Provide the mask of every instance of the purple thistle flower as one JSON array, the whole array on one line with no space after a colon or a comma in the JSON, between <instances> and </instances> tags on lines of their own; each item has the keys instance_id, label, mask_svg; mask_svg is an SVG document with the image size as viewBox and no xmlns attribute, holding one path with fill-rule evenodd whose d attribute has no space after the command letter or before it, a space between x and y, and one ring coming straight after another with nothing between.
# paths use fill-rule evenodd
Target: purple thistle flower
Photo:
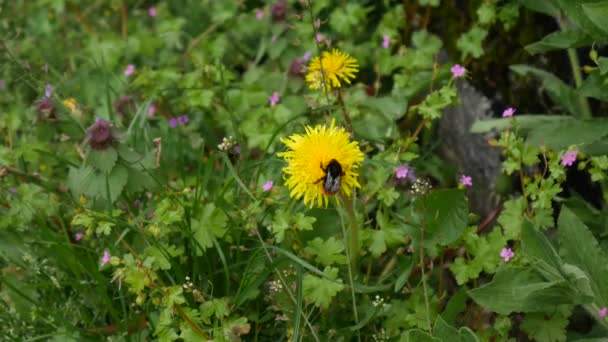
<instances>
[{"instance_id":1,"label":"purple thistle flower","mask_svg":"<svg viewBox=\"0 0 608 342\"><path fill-rule=\"evenodd\" d=\"M110 147L116 140L116 135L113 129L113 125L110 121L106 121L98 117L95 122L87 131L87 136L86 141L93 149L98 150L104 150Z\"/></svg>"},{"instance_id":2,"label":"purple thistle flower","mask_svg":"<svg viewBox=\"0 0 608 342\"><path fill-rule=\"evenodd\" d=\"M280 0L271 5L270 12L271 12L272 20L275 22L277 22L285 20L287 12L288 7L288 3L284 0Z\"/></svg>"}]
</instances>

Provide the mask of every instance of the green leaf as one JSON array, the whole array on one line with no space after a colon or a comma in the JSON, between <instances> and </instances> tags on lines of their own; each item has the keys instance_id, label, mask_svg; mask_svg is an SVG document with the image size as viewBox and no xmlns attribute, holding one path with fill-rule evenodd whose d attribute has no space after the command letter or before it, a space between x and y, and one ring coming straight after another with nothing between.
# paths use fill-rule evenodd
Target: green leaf
<instances>
[{"instance_id":1,"label":"green leaf","mask_svg":"<svg viewBox=\"0 0 608 342\"><path fill-rule=\"evenodd\" d=\"M433 331L433 336L439 338L444 342L448 341L461 342L474 342L478 341L477 336L469 329L465 327L458 329L452 326L445 322L441 316L437 316L434 324Z\"/></svg>"},{"instance_id":2,"label":"green leaf","mask_svg":"<svg viewBox=\"0 0 608 342\"><path fill-rule=\"evenodd\" d=\"M107 176L108 180L110 193L110 197L112 204L119 197L128 180L128 175L127 170L123 165L118 165L113 168L111 174ZM103 193L99 193L98 197L106 198L106 191L103 191ZM106 176L101 176L97 179L102 179L106 177Z\"/></svg>"},{"instance_id":3,"label":"green leaf","mask_svg":"<svg viewBox=\"0 0 608 342\"><path fill-rule=\"evenodd\" d=\"M344 243L340 240L336 240L334 236L325 241L319 237L317 237L313 240L308 242L307 246L304 250L308 253L315 255L315 260L324 265L331 265L335 263L340 264L346 264L347 262L345 255L343 253L345 249Z\"/></svg>"},{"instance_id":4,"label":"green leaf","mask_svg":"<svg viewBox=\"0 0 608 342\"><path fill-rule=\"evenodd\" d=\"M512 65L510 68L516 73L523 76L529 74L538 78L542 83L543 87L552 100L574 116L579 116L578 97L574 89L552 74L546 71L533 67L525 65Z\"/></svg>"},{"instance_id":5,"label":"green leaf","mask_svg":"<svg viewBox=\"0 0 608 342\"><path fill-rule=\"evenodd\" d=\"M433 92L425 98L423 102L416 107L420 114L425 118L429 120L435 120L441 118L443 113L443 109L456 101L457 97L456 88L452 85L447 85L434 92Z\"/></svg>"},{"instance_id":6,"label":"green leaf","mask_svg":"<svg viewBox=\"0 0 608 342\"><path fill-rule=\"evenodd\" d=\"M521 329L531 338L535 341L540 342L561 342L566 341L566 329L569 323L570 309L560 310L551 310L553 314L543 313L528 313L521 325Z\"/></svg>"},{"instance_id":7,"label":"green leaf","mask_svg":"<svg viewBox=\"0 0 608 342\"><path fill-rule=\"evenodd\" d=\"M227 230L226 226L228 218L224 212L220 209L216 208L215 204L210 203L205 205L197 219L192 220L193 237L198 244L196 247L196 254L201 255L208 248L213 247L213 240L216 238L221 238L226 234Z\"/></svg>"},{"instance_id":8,"label":"green leaf","mask_svg":"<svg viewBox=\"0 0 608 342\"><path fill-rule=\"evenodd\" d=\"M328 277L337 280L337 282L328 280L323 278L320 278L310 274L305 275L303 279L303 293L306 300L313 303L316 306L326 309L328 308L332 300L338 293L344 289L344 286L341 279L337 278L339 269L327 266L322 272Z\"/></svg>"},{"instance_id":9,"label":"green leaf","mask_svg":"<svg viewBox=\"0 0 608 342\"><path fill-rule=\"evenodd\" d=\"M594 301L598 303L607 303L606 290L608 287L608 259L600 249L597 241L584 223L571 211L565 206L563 206L558 220L560 247L560 253L564 261L577 267L585 274L590 281L590 285L594 296Z\"/></svg>"},{"instance_id":10,"label":"green leaf","mask_svg":"<svg viewBox=\"0 0 608 342\"><path fill-rule=\"evenodd\" d=\"M466 57L470 55L475 58L478 58L482 56L484 52L482 44L486 37L488 33L488 31L478 26L473 26L470 30L459 37L456 44L458 49L462 52L461 59L465 59Z\"/></svg>"},{"instance_id":11,"label":"green leaf","mask_svg":"<svg viewBox=\"0 0 608 342\"><path fill-rule=\"evenodd\" d=\"M519 0L519 3L530 10L542 13L552 17L558 17L560 14L560 10L558 6L554 0Z\"/></svg>"},{"instance_id":12,"label":"green leaf","mask_svg":"<svg viewBox=\"0 0 608 342\"><path fill-rule=\"evenodd\" d=\"M553 281L563 280L563 278L560 273L562 261L557 252L543 233L533 228L530 222L526 220L523 225L521 240L522 244L522 252L526 257L535 262L535 266L546 279Z\"/></svg>"},{"instance_id":13,"label":"green leaf","mask_svg":"<svg viewBox=\"0 0 608 342\"><path fill-rule=\"evenodd\" d=\"M472 279L477 278L482 271L490 274L495 272L497 267L502 261L500 258L500 251L506 244L506 240L502 235L500 230L494 230L486 236L481 237L477 234L474 226L465 236L465 241L467 253L473 256L472 260L467 260L462 257L456 258L454 263L449 268L454 274L459 285L461 285Z\"/></svg>"},{"instance_id":14,"label":"green leaf","mask_svg":"<svg viewBox=\"0 0 608 342\"><path fill-rule=\"evenodd\" d=\"M468 205L463 191L456 189L444 189L431 192L425 195L416 202L416 210L421 213L424 213L425 237L425 241L429 243L433 242L443 246L451 243L457 240L464 232L467 226Z\"/></svg>"},{"instance_id":15,"label":"green leaf","mask_svg":"<svg viewBox=\"0 0 608 342\"><path fill-rule=\"evenodd\" d=\"M408 330L401 335L399 342L444 342L443 340L437 337L434 337L428 333L424 331L417 329Z\"/></svg>"},{"instance_id":16,"label":"green leaf","mask_svg":"<svg viewBox=\"0 0 608 342\"><path fill-rule=\"evenodd\" d=\"M311 216L307 216L300 212L295 215L294 219L295 227L299 230L313 230L313 225L315 221L316 223L316 218Z\"/></svg>"},{"instance_id":17,"label":"green leaf","mask_svg":"<svg viewBox=\"0 0 608 342\"><path fill-rule=\"evenodd\" d=\"M96 169L108 175L112 170L118 158L118 154L116 150L110 147L104 150L97 150L91 149L91 150L87 157L87 163L92 166Z\"/></svg>"},{"instance_id":18,"label":"green leaf","mask_svg":"<svg viewBox=\"0 0 608 342\"><path fill-rule=\"evenodd\" d=\"M378 199L382 201L386 206L391 206L399 197L399 192L398 192L392 187L388 188L381 188L378 192Z\"/></svg>"},{"instance_id":19,"label":"green leaf","mask_svg":"<svg viewBox=\"0 0 608 342\"><path fill-rule=\"evenodd\" d=\"M385 252L387 248L386 241L385 243L384 231L380 230L371 230L371 244L369 245L369 249L373 257L377 258Z\"/></svg>"},{"instance_id":20,"label":"green leaf","mask_svg":"<svg viewBox=\"0 0 608 342\"><path fill-rule=\"evenodd\" d=\"M531 270L526 268L505 267L498 271L491 282L483 286L470 291L469 292L470 297L480 305L492 311L502 314L509 314L513 312L544 312L546 308L561 304L574 304L572 299L570 290L564 282L550 282L545 280Z\"/></svg>"},{"instance_id":21,"label":"green leaf","mask_svg":"<svg viewBox=\"0 0 608 342\"><path fill-rule=\"evenodd\" d=\"M289 213L283 210L277 209L274 214L272 222L269 228L272 232L275 237L276 241L279 243L283 241L285 237L285 233L289 227Z\"/></svg>"},{"instance_id":22,"label":"green leaf","mask_svg":"<svg viewBox=\"0 0 608 342\"><path fill-rule=\"evenodd\" d=\"M525 46L526 51L533 55L559 49L576 48L590 45L594 42L593 38L580 29L573 29L575 30L561 31L554 32L546 36L540 41Z\"/></svg>"},{"instance_id":23,"label":"green leaf","mask_svg":"<svg viewBox=\"0 0 608 342\"><path fill-rule=\"evenodd\" d=\"M498 223L503 227L505 239L509 240L518 239L520 235L523 222L524 222L524 215L526 207L526 200L522 197L517 197L519 198L507 200L504 204L504 208L498 219Z\"/></svg>"},{"instance_id":24,"label":"green leaf","mask_svg":"<svg viewBox=\"0 0 608 342\"><path fill-rule=\"evenodd\" d=\"M488 25L492 24L495 20L496 16L496 7L494 3L492 2L483 2L477 10L478 20L480 24L484 25Z\"/></svg>"},{"instance_id":25,"label":"green leaf","mask_svg":"<svg viewBox=\"0 0 608 342\"><path fill-rule=\"evenodd\" d=\"M608 13L608 2L604 1L600 1L596 2L589 2L581 4L582 9L587 17L597 28L603 32L604 36L608 34L608 27L607 23ZM597 31L598 35L603 33L598 32Z\"/></svg>"}]
</instances>

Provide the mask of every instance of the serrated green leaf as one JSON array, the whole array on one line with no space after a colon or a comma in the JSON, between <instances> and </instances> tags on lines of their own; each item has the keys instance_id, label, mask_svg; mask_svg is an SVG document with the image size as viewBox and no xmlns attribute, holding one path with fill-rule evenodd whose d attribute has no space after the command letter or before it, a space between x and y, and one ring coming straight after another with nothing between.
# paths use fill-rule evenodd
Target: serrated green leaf
<instances>
[{"instance_id":1,"label":"serrated green leaf","mask_svg":"<svg viewBox=\"0 0 608 342\"><path fill-rule=\"evenodd\" d=\"M484 53L483 47L482 45L488 33L488 31L478 26L474 26L467 32L461 35L458 39L456 44L458 49L462 52L461 58L464 59L470 55L475 58L481 57Z\"/></svg>"},{"instance_id":2,"label":"serrated green leaf","mask_svg":"<svg viewBox=\"0 0 608 342\"><path fill-rule=\"evenodd\" d=\"M425 237L426 244L433 242L443 246L451 243L457 240L464 232L467 226L468 205L463 191L456 189L444 189L431 192L425 195L416 202L416 210L421 213L424 213Z\"/></svg>"},{"instance_id":3,"label":"serrated green leaf","mask_svg":"<svg viewBox=\"0 0 608 342\"><path fill-rule=\"evenodd\" d=\"M503 210L498 219L498 222L502 227L504 231L504 235L507 240L511 240L519 238L524 220L524 217L526 202L523 197L517 197L519 198L509 200L505 202Z\"/></svg>"},{"instance_id":4,"label":"serrated green leaf","mask_svg":"<svg viewBox=\"0 0 608 342\"><path fill-rule=\"evenodd\" d=\"M561 304L574 304L569 287L563 282L550 282L545 280L530 269L510 267L505 267L498 271L491 282L481 287L469 291L470 297L480 305L492 311L502 314L508 314L512 312L543 312L547 307L551 307Z\"/></svg>"},{"instance_id":5,"label":"serrated green leaf","mask_svg":"<svg viewBox=\"0 0 608 342\"><path fill-rule=\"evenodd\" d=\"M213 247L213 239L217 238L221 238L226 234L227 230L226 226L228 219L225 213L220 209L216 208L215 204L209 203L204 206L196 219L192 221L193 238L201 245L199 249L197 245L197 255L201 255L208 248Z\"/></svg>"},{"instance_id":6,"label":"serrated green leaf","mask_svg":"<svg viewBox=\"0 0 608 342\"><path fill-rule=\"evenodd\" d=\"M563 206L558 220L560 247L560 253L564 261L577 267L582 270L590 281L590 285L593 292L595 302L602 303L607 303L606 292L608 288L608 270L606 266L608 263L608 259L600 249L597 241L584 223L571 211L565 206Z\"/></svg>"},{"instance_id":7,"label":"serrated green leaf","mask_svg":"<svg viewBox=\"0 0 608 342\"><path fill-rule=\"evenodd\" d=\"M552 314L544 313L528 313L521 325L522 330L531 338L535 341L540 342L561 342L566 341L566 328L569 323L570 310L566 309L567 310L551 310Z\"/></svg>"},{"instance_id":8,"label":"serrated green leaf","mask_svg":"<svg viewBox=\"0 0 608 342\"><path fill-rule=\"evenodd\" d=\"M335 263L340 264L346 264L347 262L345 255L343 254L345 249L344 244L341 240L336 240L334 236L325 241L319 237L317 237L313 240L308 242L307 246L304 250L308 253L313 254L318 262L324 265L331 265Z\"/></svg>"},{"instance_id":9,"label":"serrated green leaf","mask_svg":"<svg viewBox=\"0 0 608 342\"><path fill-rule=\"evenodd\" d=\"M104 173L109 174L112 170L118 158L118 154L116 150L110 147L104 150L96 150L92 149L89 153L87 157L87 164Z\"/></svg>"},{"instance_id":10,"label":"serrated green leaf","mask_svg":"<svg viewBox=\"0 0 608 342\"><path fill-rule=\"evenodd\" d=\"M342 280L338 278L338 270L339 269L327 266L323 271L326 276L337 281L332 281L309 274L305 275L303 279L303 293L306 300L312 303L316 306L326 309L328 308L332 300L338 293L344 289L344 285L342 285Z\"/></svg>"}]
</instances>

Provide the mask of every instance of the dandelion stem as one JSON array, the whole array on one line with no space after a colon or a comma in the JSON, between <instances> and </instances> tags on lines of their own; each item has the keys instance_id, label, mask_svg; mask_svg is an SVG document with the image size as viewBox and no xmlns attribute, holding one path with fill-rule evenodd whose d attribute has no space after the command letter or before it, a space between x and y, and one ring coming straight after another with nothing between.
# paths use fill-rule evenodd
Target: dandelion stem
<instances>
[{"instance_id":1,"label":"dandelion stem","mask_svg":"<svg viewBox=\"0 0 608 342\"><path fill-rule=\"evenodd\" d=\"M350 262L347 265L351 293L352 307L356 326L360 325L359 324L359 320L357 308L355 291L354 282L353 271L352 273L353 266ZM347 236L345 227L344 222L340 214L341 223L341 227L344 238ZM351 248L347 248L346 253L347 259L351 259ZM358 341L361 341L360 330L357 330ZM351 219L350 214L349 215L349 219ZM352 205L351 208L352 210Z\"/></svg>"}]
</instances>

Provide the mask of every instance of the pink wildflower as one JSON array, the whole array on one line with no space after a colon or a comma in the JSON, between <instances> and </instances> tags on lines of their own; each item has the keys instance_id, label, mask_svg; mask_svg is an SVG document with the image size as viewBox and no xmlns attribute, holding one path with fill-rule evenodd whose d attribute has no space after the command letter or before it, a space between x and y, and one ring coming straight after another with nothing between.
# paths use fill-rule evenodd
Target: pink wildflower
<instances>
[{"instance_id":1,"label":"pink wildflower","mask_svg":"<svg viewBox=\"0 0 608 342\"><path fill-rule=\"evenodd\" d=\"M147 113L148 117L154 117L155 114L157 110L157 108L155 104L150 104L150 106L148 108Z\"/></svg>"},{"instance_id":2,"label":"pink wildflower","mask_svg":"<svg viewBox=\"0 0 608 342\"><path fill-rule=\"evenodd\" d=\"M452 73L454 78L459 78L461 77L465 74L466 70L464 67L458 64L455 64L450 70Z\"/></svg>"},{"instance_id":3,"label":"pink wildflower","mask_svg":"<svg viewBox=\"0 0 608 342\"><path fill-rule=\"evenodd\" d=\"M106 250L104 250L103 256L101 260L101 264L102 268L104 266L110 261L111 257L110 253Z\"/></svg>"},{"instance_id":4,"label":"pink wildflower","mask_svg":"<svg viewBox=\"0 0 608 342\"><path fill-rule=\"evenodd\" d=\"M135 71L135 66L133 64L129 64L126 68L124 72L124 75L128 77L133 75Z\"/></svg>"},{"instance_id":5,"label":"pink wildflower","mask_svg":"<svg viewBox=\"0 0 608 342\"><path fill-rule=\"evenodd\" d=\"M274 184L272 180L268 180L262 187L264 192L267 192L273 189Z\"/></svg>"},{"instance_id":6,"label":"pink wildflower","mask_svg":"<svg viewBox=\"0 0 608 342\"><path fill-rule=\"evenodd\" d=\"M157 11L156 7L153 6L148 9L148 13L150 17L156 17L157 15Z\"/></svg>"},{"instance_id":7,"label":"pink wildflower","mask_svg":"<svg viewBox=\"0 0 608 342\"><path fill-rule=\"evenodd\" d=\"M177 120L179 124L184 125L188 123L189 121L189 117L187 115L183 115L179 117L178 116Z\"/></svg>"},{"instance_id":8,"label":"pink wildflower","mask_svg":"<svg viewBox=\"0 0 608 342\"><path fill-rule=\"evenodd\" d=\"M514 253L511 248L503 248L501 251L500 255L503 259L506 263L507 262L514 257Z\"/></svg>"},{"instance_id":9,"label":"pink wildflower","mask_svg":"<svg viewBox=\"0 0 608 342\"><path fill-rule=\"evenodd\" d=\"M573 151L569 151L561 157L561 165L564 166L572 166L575 161L576 161L577 155L579 151L577 150L571 150Z\"/></svg>"},{"instance_id":10,"label":"pink wildflower","mask_svg":"<svg viewBox=\"0 0 608 342\"><path fill-rule=\"evenodd\" d=\"M505 109L502 114L502 117L512 117L516 111L516 109L512 107L509 107Z\"/></svg>"},{"instance_id":11,"label":"pink wildflower","mask_svg":"<svg viewBox=\"0 0 608 342\"><path fill-rule=\"evenodd\" d=\"M75 241L80 241L84 237L84 233L82 232L76 232L74 238Z\"/></svg>"},{"instance_id":12,"label":"pink wildflower","mask_svg":"<svg viewBox=\"0 0 608 342\"><path fill-rule=\"evenodd\" d=\"M320 43L321 42L326 38L321 34L319 33L317 34L316 34L315 38L316 42Z\"/></svg>"},{"instance_id":13,"label":"pink wildflower","mask_svg":"<svg viewBox=\"0 0 608 342\"><path fill-rule=\"evenodd\" d=\"M396 168L395 169L396 178L400 179L407 178L408 175L410 171L408 167L406 165L402 165Z\"/></svg>"},{"instance_id":14,"label":"pink wildflower","mask_svg":"<svg viewBox=\"0 0 608 342\"><path fill-rule=\"evenodd\" d=\"M460 184L465 187L470 187L473 185L472 181L472 177L465 175L461 175L460 180Z\"/></svg>"},{"instance_id":15,"label":"pink wildflower","mask_svg":"<svg viewBox=\"0 0 608 342\"><path fill-rule=\"evenodd\" d=\"M178 119L176 118L171 118L169 121L169 127L173 128L177 126L178 124Z\"/></svg>"},{"instance_id":16,"label":"pink wildflower","mask_svg":"<svg viewBox=\"0 0 608 342\"><path fill-rule=\"evenodd\" d=\"M262 20L264 18L265 14L264 10L258 8L257 10L256 8L256 13L255 15L257 20Z\"/></svg>"},{"instance_id":17,"label":"pink wildflower","mask_svg":"<svg viewBox=\"0 0 608 342\"><path fill-rule=\"evenodd\" d=\"M386 49L390 46L391 39L390 41L390 36L386 35L383 35L382 46L382 47Z\"/></svg>"},{"instance_id":18,"label":"pink wildflower","mask_svg":"<svg viewBox=\"0 0 608 342\"><path fill-rule=\"evenodd\" d=\"M270 106L274 106L280 101L280 97L279 93L275 91L268 99Z\"/></svg>"},{"instance_id":19,"label":"pink wildflower","mask_svg":"<svg viewBox=\"0 0 608 342\"><path fill-rule=\"evenodd\" d=\"M598 310L598 315L600 318L604 318L608 313L608 308L606 307L602 307L602 308Z\"/></svg>"}]
</instances>

